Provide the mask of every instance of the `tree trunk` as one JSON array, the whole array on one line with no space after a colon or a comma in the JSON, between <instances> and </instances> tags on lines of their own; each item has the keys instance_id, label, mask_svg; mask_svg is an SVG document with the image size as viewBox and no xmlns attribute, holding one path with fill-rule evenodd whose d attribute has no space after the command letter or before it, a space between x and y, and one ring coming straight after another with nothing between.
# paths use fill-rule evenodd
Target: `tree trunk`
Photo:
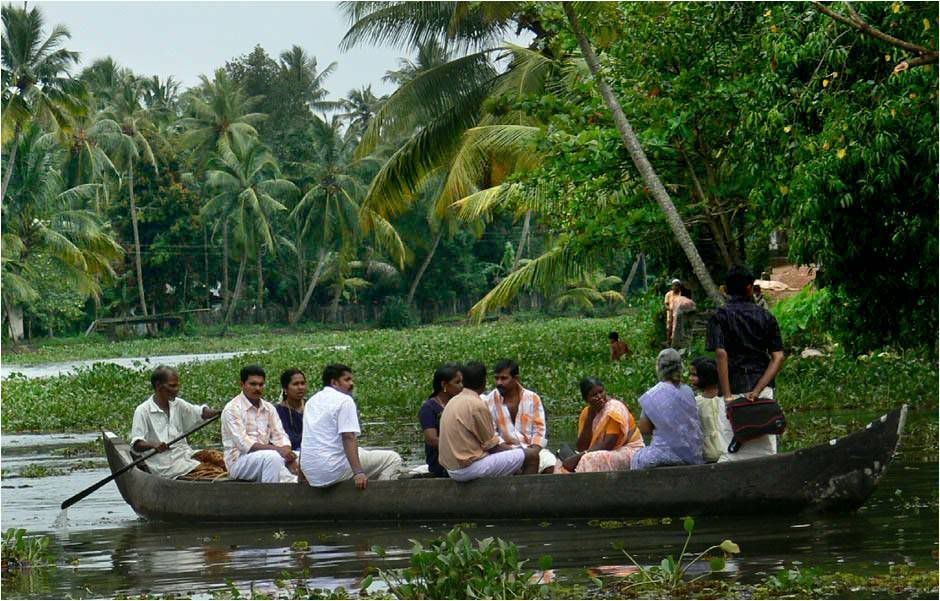
<instances>
[{"instance_id":1,"label":"tree trunk","mask_svg":"<svg viewBox=\"0 0 940 601\"><path fill-rule=\"evenodd\" d=\"M14 162L17 154L19 137L21 132L21 128L20 124L17 124L14 131L14 135L12 141L12 146L3 178L2 185L2 190L0 190L0 203L3 202L13 170Z\"/></svg>"},{"instance_id":2,"label":"tree trunk","mask_svg":"<svg viewBox=\"0 0 940 601\"><path fill-rule=\"evenodd\" d=\"M264 286L262 258L260 249L257 256L257 300L256 302L258 312L263 308Z\"/></svg>"},{"instance_id":3,"label":"tree trunk","mask_svg":"<svg viewBox=\"0 0 940 601\"><path fill-rule=\"evenodd\" d=\"M3 296L2 301L3 307L9 330L11 343L14 348L18 348L18 342L22 337L22 310L19 310L11 304L7 296ZM19 319L17 326L17 315Z\"/></svg>"},{"instance_id":4,"label":"tree trunk","mask_svg":"<svg viewBox=\"0 0 940 601\"><path fill-rule=\"evenodd\" d=\"M530 226L532 211L527 211L524 218L522 234L521 235L519 244L510 273L514 272L522 258L526 241L528 237Z\"/></svg>"},{"instance_id":5,"label":"tree trunk","mask_svg":"<svg viewBox=\"0 0 940 601\"><path fill-rule=\"evenodd\" d=\"M300 301L304 295L304 283L306 282L305 271L305 255L303 247L303 242L298 235L296 242L297 263L297 291L298 307Z\"/></svg>"},{"instance_id":6,"label":"tree trunk","mask_svg":"<svg viewBox=\"0 0 940 601\"><path fill-rule=\"evenodd\" d=\"M339 273L336 286L336 291L331 302L330 316L331 322L338 323L339 311L339 304L344 286L344 280Z\"/></svg>"},{"instance_id":7,"label":"tree trunk","mask_svg":"<svg viewBox=\"0 0 940 601\"><path fill-rule=\"evenodd\" d=\"M229 282L229 256L228 233L228 226L227 219L223 217L223 235L222 284L222 290L223 310L227 311L230 303L230 297L228 284Z\"/></svg>"},{"instance_id":8,"label":"tree trunk","mask_svg":"<svg viewBox=\"0 0 940 601\"><path fill-rule=\"evenodd\" d=\"M717 306L723 305L723 301L713 280L698 252L676 209L658 176L646 156L618 101L600 71L600 64L585 34L581 28L571 2L562 2L563 8L599 90L611 112L623 143L646 185L663 211L677 241L687 256L693 270L709 296Z\"/></svg>"},{"instance_id":9,"label":"tree trunk","mask_svg":"<svg viewBox=\"0 0 940 601\"><path fill-rule=\"evenodd\" d=\"M225 336L241 293L244 278L244 274L247 263L247 253L245 253L241 259L237 276L234 292L230 300L220 336Z\"/></svg>"},{"instance_id":10,"label":"tree trunk","mask_svg":"<svg viewBox=\"0 0 940 601\"><path fill-rule=\"evenodd\" d=\"M207 227L204 223L203 227L204 239L204 269L205 275L206 297L206 309L211 308L211 295L209 279L209 269L208 246L208 236Z\"/></svg>"},{"instance_id":11,"label":"tree trunk","mask_svg":"<svg viewBox=\"0 0 940 601\"><path fill-rule=\"evenodd\" d=\"M693 184L693 189L700 202L702 203L706 222L710 230L721 255L726 269L735 264L729 251L725 236L726 232L720 228L709 206L711 202L707 196L696 173L692 162L683 148L679 145L678 149L685 161L687 169L691 177Z\"/></svg>"},{"instance_id":12,"label":"tree trunk","mask_svg":"<svg viewBox=\"0 0 940 601\"><path fill-rule=\"evenodd\" d=\"M149 315L145 296L142 269L141 252L137 213L133 187L133 163L131 163L128 172L128 181L129 201L131 214L135 253L135 263L139 300L143 313L145 317Z\"/></svg>"},{"instance_id":13,"label":"tree trunk","mask_svg":"<svg viewBox=\"0 0 940 601\"><path fill-rule=\"evenodd\" d=\"M638 254L633 264L626 280L623 286L621 291L621 295L626 299L631 285L639 266L642 254Z\"/></svg>"},{"instance_id":14,"label":"tree trunk","mask_svg":"<svg viewBox=\"0 0 940 601\"><path fill-rule=\"evenodd\" d=\"M326 263L326 259L328 255L325 251L321 250L319 256L318 263L303 297L296 311L289 315L289 322L292 326L300 319L305 312Z\"/></svg>"},{"instance_id":15,"label":"tree trunk","mask_svg":"<svg viewBox=\"0 0 940 601\"><path fill-rule=\"evenodd\" d=\"M429 252L422 264L411 285L407 296L406 303L409 307L412 304L416 290L422 278L434 255L444 233L445 225L442 223Z\"/></svg>"},{"instance_id":16,"label":"tree trunk","mask_svg":"<svg viewBox=\"0 0 940 601\"><path fill-rule=\"evenodd\" d=\"M647 274L645 253L640 253L641 262L641 266L642 288L645 293L647 289Z\"/></svg>"}]
</instances>

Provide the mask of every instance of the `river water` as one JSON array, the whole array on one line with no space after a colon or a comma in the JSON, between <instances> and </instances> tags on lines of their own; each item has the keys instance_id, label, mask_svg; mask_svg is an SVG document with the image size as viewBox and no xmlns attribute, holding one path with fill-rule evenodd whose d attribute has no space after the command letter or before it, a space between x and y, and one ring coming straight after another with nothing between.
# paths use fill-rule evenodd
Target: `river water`
<instances>
[{"instance_id":1,"label":"river water","mask_svg":"<svg viewBox=\"0 0 940 601\"><path fill-rule=\"evenodd\" d=\"M405 567L413 539L427 541L445 533L453 523L317 523L302 525L235 525L181 526L148 522L135 517L112 482L70 508L64 521L58 508L61 501L110 474L99 449L96 456L64 457L66 449L78 449L97 439L95 434L3 435L3 477L0 498L2 528L25 527L31 533L49 533L60 556L58 567L14 578L4 573L1 592L6 596L61 597L106 597L123 594L168 593L204 595L234 585L242 591L274 589L276 580L306 573L308 587L357 589L368 567ZM690 549L695 552L729 537L740 545L742 553L725 569L743 579L755 579L774 570L795 565L882 572L893 562L935 567L937 554L937 462L923 463L924 453L901 453L868 503L857 513L837 516L767 517L756 519L698 518ZM473 537L498 536L516 543L534 565L542 554L553 556L556 580L586 582L589 576L623 572L632 564L613 544L619 543L642 563L658 563L663 556L677 553L685 539L679 516L659 519L600 525L583 520L522 521L514 523L476 521L466 527ZM26 466L39 466L62 473L34 479L15 476ZM384 560L370 550L374 544L387 549ZM84 469L68 472L80 460Z\"/></svg>"}]
</instances>

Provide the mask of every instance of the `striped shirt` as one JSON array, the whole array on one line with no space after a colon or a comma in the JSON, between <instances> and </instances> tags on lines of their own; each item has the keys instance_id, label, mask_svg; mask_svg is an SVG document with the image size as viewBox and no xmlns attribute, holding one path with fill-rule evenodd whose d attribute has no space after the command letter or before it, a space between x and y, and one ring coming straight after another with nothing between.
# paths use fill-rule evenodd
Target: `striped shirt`
<instances>
[{"instance_id":1,"label":"striped shirt","mask_svg":"<svg viewBox=\"0 0 940 601\"><path fill-rule=\"evenodd\" d=\"M229 470L242 455L248 454L252 446L257 443L265 445L270 444L277 446L290 446L290 441L284 430L276 410L272 404L262 399L259 406L255 408L242 392L225 405L221 417L221 429L226 465Z\"/></svg>"},{"instance_id":2,"label":"striped shirt","mask_svg":"<svg viewBox=\"0 0 940 601\"><path fill-rule=\"evenodd\" d=\"M522 388L520 401L517 410L515 420L512 420L508 407L504 403L499 391L494 389L486 398L498 432L503 442L513 445L537 445L543 448L547 447L547 431L544 411L540 397L534 391Z\"/></svg>"}]
</instances>

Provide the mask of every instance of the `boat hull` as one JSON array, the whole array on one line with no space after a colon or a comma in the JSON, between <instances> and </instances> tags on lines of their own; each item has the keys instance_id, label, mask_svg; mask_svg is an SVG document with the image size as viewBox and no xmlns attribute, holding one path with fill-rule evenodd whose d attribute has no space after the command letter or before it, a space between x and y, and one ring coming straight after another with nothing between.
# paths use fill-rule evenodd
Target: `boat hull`
<instances>
[{"instance_id":1,"label":"boat hull","mask_svg":"<svg viewBox=\"0 0 940 601\"><path fill-rule=\"evenodd\" d=\"M463 484L443 477L370 482L366 491L357 490L349 481L325 489L296 484L264 484L232 481L211 483L168 480L134 468L115 478L123 498L139 515L153 520L215 522L271 522L348 520L425 520L590 518L695 515L783 514L855 510L868 498L894 456L906 415L906 405L869 424L865 429L821 445L788 453L744 461L694 466L670 467L639 471L487 478ZM105 450L113 473L132 461L129 446L116 435L105 433Z\"/></svg>"}]
</instances>

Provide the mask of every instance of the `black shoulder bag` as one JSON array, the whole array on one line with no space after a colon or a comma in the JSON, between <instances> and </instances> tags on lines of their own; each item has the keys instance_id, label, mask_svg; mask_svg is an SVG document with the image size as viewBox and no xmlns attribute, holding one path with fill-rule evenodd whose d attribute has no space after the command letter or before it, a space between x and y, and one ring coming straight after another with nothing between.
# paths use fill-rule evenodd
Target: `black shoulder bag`
<instances>
[{"instance_id":1,"label":"black shoulder bag","mask_svg":"<svg viewBox=\"0 0 940 601\"><path fill-rule=\"evenodd\" d=\"M765 435L778 435L784 432L786 428L786 419L777 400L760 398L750 401L742 397L726 404L726 414L731 425L733 433L733 439L729 445L728 453L736 453L744 443Z\"/></svg>"}]
</instances>

